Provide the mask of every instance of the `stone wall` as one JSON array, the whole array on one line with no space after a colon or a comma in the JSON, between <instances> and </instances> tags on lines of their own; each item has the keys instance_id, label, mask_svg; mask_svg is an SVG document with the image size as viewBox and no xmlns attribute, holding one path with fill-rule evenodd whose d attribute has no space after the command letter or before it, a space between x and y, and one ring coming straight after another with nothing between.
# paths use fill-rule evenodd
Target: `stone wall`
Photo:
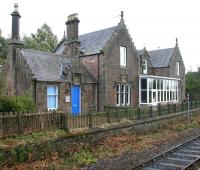
<instances>
[{"instance_id":1,"label":"stone wall","mask_svg":"<svg viewBox=\"0 0 200 170\"><path fill-rule=\"evenodd\" d=\"M105 57L103 68L105 79L105 106L116 106L116 84L119 83L130 83L131 87L131 107L135 107L138 106L138 88L139 66L139 62L137 56L136 50L127 29L126 28L124 24L123 26L118 28L117 32L118 32L116 35L112 36L110 40L108 41L107 46L103 49L104 53L104 59ZM124 67L120 66L120 46L122 46L126 47L127 51L127 66ZM124 80L123 81L123 76L128 77Z\"/></svg>"},{"instance_id":2,"label":"stone wall","mask_svg":"<svg viewBox=\"0 0 200 170\"><path fill-rule=\"evenodd\" d=\"M47 86L50 85L56 85L58 88L58 110L66 111L69 113L71 113L71 100L67 104L65 101L65 96L70 96L71 99L71 91L70 93L71 86L69 83L59 82L37 82L36 85L36 106L38 111L46 111L47 109ZM91 111L96 111L96 86L91 84L86 84L81 87L81 104L82 108L81 113L87 113Z\"/></svg>"}]
</instances>

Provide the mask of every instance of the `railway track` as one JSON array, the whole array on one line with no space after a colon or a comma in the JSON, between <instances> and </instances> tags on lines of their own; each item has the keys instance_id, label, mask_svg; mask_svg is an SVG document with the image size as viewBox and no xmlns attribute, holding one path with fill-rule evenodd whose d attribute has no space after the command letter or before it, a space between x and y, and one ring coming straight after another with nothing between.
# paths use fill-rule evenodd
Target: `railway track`
<instances>
[{"instance_id":1,"label":"railway track","mask_svg":"<svg viewBox=\"0 0 200 170\"><path fill-rule=\"evenodd\" d=\"M196 164L200 162L200 136L196 136L198 137L193 138L190 140L171 149L160 154L155 157L148 160L132 168L132 170L177 170L196 169Z\"/></svg>"}]
</instances>

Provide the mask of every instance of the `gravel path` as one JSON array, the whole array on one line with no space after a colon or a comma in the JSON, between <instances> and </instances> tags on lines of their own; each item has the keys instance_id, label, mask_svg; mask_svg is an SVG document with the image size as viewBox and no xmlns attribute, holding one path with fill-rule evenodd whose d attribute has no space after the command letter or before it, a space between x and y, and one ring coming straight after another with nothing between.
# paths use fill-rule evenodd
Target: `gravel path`
<instances>
[{"instance_id":1,"label":"gravel path","mask_svg":"<svg viewBox=\"0 0 200 170\"><path fill-rule=\"evenodd\" d=\"M144 150L136 151L132 150L124 153L121 155L115 157L107 158L100 160L96 163L89 166L88 169L89 170L126 170L130 169L134 166L159 154L167 150L192 138L198 135L200 135L200 128L196 129L192 129L185 131L179 133L176 139L167 139L165 140L161 143L157 143L150 148L142 149Z\"/></svg>"}]
</instances>

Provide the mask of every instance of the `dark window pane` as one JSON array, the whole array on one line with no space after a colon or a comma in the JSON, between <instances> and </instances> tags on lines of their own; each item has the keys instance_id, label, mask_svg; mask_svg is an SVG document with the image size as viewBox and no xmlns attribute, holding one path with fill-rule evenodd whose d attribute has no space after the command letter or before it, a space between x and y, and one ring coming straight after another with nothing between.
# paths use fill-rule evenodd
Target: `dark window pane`
<instances>
[{"instance_id":1,"label":"dark window pane","mask_svg":"<svg viewBox=\"0 0 200 170\"><path fill-rule=\"evenodd\" d=\"M156 89L156 80L154 78L153 83L153 89Z\"/></svg>"},{"instance_id":2,"label":"dark window pane","mask_svg":"<svg viewBox=\"0 0 200 170\"><path fill-rule=\"evenodd\" d=\"M141 89L147 89L147 79L141 79Z\"/></svg>"},{"instance_id":3,"label":"dark window pane","mask_svg":"<svg viewBox=\"0 0 200 170\"><path fill-rule=\"evenodd\" d=\"M161 90L163 89L163 80L160 80Z\"/></svg>"},{"instance_id":4,"label":"dark window pane","mask_svg":"<svg viewBox=\"0 0 200 170\"><path fill-rule=\"evenodd\" d=\"M141 96L142 103L147 103L147 91L142 91Z\"/></svg>"},{"instance_id":5,"label":"dark window pane","mask_svg":"<svg viewBox=\"0 0 200 170\"><path fill-rule=\"evenodd\" d=\"M152 103L152 91L149 91L149 103Z\"/></svg>"},{"instance_id":6,"label":"dark window pane","mask_svg":"<svg viewBox=\"0 0 200 170\"><path fill-rule=\"evenodd\" d=\"M157 99L159 103L160 101L160 91L158 91L158 99Z\"/></svg>"}]
</instances>

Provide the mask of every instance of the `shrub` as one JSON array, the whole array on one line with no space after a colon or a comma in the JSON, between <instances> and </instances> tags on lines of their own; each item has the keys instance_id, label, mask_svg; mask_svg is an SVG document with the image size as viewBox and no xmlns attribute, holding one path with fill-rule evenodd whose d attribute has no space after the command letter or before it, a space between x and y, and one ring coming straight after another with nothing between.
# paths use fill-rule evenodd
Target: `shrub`
<instances>
[{"instance_id":1,"label":"shrub","mask_svg":"<svg viewBox=\"0 0 200 170\"><path fill-rule=\"evenodd\" d=\"M6 96L0 97L0 112L4 112L17 111L35 111L35 106L34 102L30 96L26 95L21 95L23 96Z\"/></svg>"}]
</instances>

